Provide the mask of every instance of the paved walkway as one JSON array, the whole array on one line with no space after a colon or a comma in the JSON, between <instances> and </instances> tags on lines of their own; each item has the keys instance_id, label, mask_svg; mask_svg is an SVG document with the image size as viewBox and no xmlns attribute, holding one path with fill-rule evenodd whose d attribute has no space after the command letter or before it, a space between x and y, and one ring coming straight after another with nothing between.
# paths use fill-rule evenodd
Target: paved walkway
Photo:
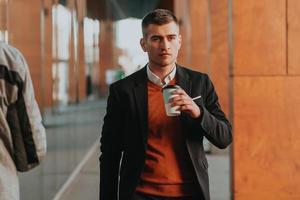
<instances>
[{"instance_id":1,"label":"paved walkway","mask_svg":"<svg viewBox=\"0 0 300 200\"><path fill-rule=\"evenodd\" d=\"M99 163L98 159L99 155L99 145L97 144L91 148L91 153L88 157L85 163L80 170L76 176L72 178L72 180L56 200L93 200L98 199L99 189ZM229 168L229 158L228 154L214 154L208 155L210 184L211 196L211 200L230 200L230 191Z\"/></svg>"},{"instance_id":2,"label":"paved walkway","mask_svg":"<svg viewBox=\"0 0 300 200\"><path fill-rule=\"evenodd\" d=\"M20 173L20 190L21 200L52 200L57 193L68 179L70 175L76 168L93 144L97 141L99 142L99 138L101 131L102 123L102 119L105 112L105 101L97 101L95 102L88 102L77 105L71 105L64 109L47 112L44 116L44 122L46 126L47 138L47 154L44 160L40 166L26 173Z\"/></svg>"}]
</instances>

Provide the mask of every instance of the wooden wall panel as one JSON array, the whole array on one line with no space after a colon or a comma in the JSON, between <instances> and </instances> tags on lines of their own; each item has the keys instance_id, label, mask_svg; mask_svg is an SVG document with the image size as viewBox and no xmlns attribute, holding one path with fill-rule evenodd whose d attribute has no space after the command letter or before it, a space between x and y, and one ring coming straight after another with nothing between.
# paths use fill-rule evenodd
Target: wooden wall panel
<instances>
[{"instance_id":1,"label":"wooden wall panel","mask_svg":"<svg viewBox=\"0 0 300 200\"><path fill-rule=\"evenodd\" d=\"M234 196L236 200L245 200L249 199L262 200L268 199L285 200L293 200L300 199L300 161L299 157L300 147L300 137L299 133L300 127L300 96L294 93L300 89L300 81L299 77L293 77L283 76L281 77L235 77L234 83L234 150L233 154L234 166Z\"/></svg>"},{"instance_id":2,"label":"wooden wall panel","mask_svg":"<svg viewBox=\"0 0 300 200\"><path fill-rule=\"evenodd\" d=\"M13 1L9 1L8 23L9 37L9 43L16 47L22 52L26 59L28 63L30 70L34 86L36 99L41 107L42 94L41 73L41 31L41 22L40 18L41 14L41 1L39 0L21 1L23 0L15 0Z\"/></svg>"},{"instance_id":3,"label":"wooden wall panel","mask_svg":"<svg viewBox=\"0 0 300 200\"><path fill-rule=\"evenodd\" d=\"M175 0L174 7L175 5L175 13L180 22L180 32L183 39L178 58L178 63L198 71L208 73L213 80L215 86L218 93L223 110L228 114L229 110L228 87L228 80L229 76L228 69L229 65L228 56L228 1L219 1L215 0L211 1L206 0L204 1L192 0L188 1L182 0Z\"/></svg>"},{"instance_id":4,"label":"wooden wall panel","mask_svg":"<svg viewBox=\"0 0 300 200\"><path fill-rule=\"evenodd\" d=\"M288 18L287 16L288 24L288 73L292 75L298 74L299 76L300 72L300 58L299 54L300 50L300 37L299 39L300 31L300 19L299 21L300 15L300 1L298 0L289 0L287 6L288 4Z\"/></svg>"},{"instance_id":5,"label":"wooden wall panel","mask_svg":"<svg viewBox=\"0 0 300 200\"><path fill-rule=\"evenodd\" d=\"M86 15L86 2L81 0L82 1L77 1L78 13L78 18L79 24L78 22L79 27L78 38L78 64L79 70L78 68L79 82L79 100L82 101L86 98L86 68L85 64L84 45L84 31L83 22L84 18Z\"/></svg>"},{"instance_id":6,"label":"wooden wall panel","mask_svg":"<svg viewBox=\"0 0 300 200\"><path fill-rule=\"evenodd\" d=\"M188 63L187 63L189 67L195 70L204 72L209 73L210 67L209 50L210 46L209 27L209 6L208 1L189 0L189 6L188 13L189 11L190 34L190 38L183 38L183 47L188 40L190 40L190 50L186 56L188 56Z\"/></svg>"},{"instance_id":7,"label":"wooden wall panel","mask_svg":"<svg viewBox=\"0 0 300 200\"><path fill-rule=\"evenodd\" d=\"M45 108L49 108L53 106L53 100L52 95L53 87L52 89L53 84L52 77L52 30L53 32L52 25L52 0L44 0L44 37L44 43L41 48L43 48L44 53L43 58L43 78L44 84L43 82L44 87L43 92L43 103L45 107Z\"/></svg>"},{"instance_id":8,"label":"wooden wall panel","mask_svg":"<svg viewBox=\"0 0 300 200\"><path fill-rule=\"evenodd\" d=\"M79 27L79 31L78 36L79 36L78 47L78 59L79 57L78 64L78 72L79 82L78 84L79 100L82 101L86 98L86 71L85 66L84 47L84 33L82 23L83 25L83 19L80 19Z\"/></svg>"},{"instance_id":9,"label":"wooden wall panel","mask_svg":"<svg viewBox=\"0 0 300 200\"><path fill-rule=\"evenodd\" d=\"M248 75L271 75L286 74L287 69L286 68L286 0L260 0L248 1L232 0L233 4L233 32L234 38L233 37L234 50L234 74L239 75L247 74Z\"/></svg>"},{"instance_id":10,"label":"wooden wall panel","mask_svg":"<svg viewBox=\"0 0 300 200\"><path fill-rule=\"evenodd\" d=\"M228 32L228 1L224 1L212 0L211 3L211 22L210 20L211 26L211 50L210 55L211 63L210 61L211 67L210 71L211 73L211 77L218 94L220 101L221 106L226 114L229 115L229 67Z\"/></svg>"},{"instance_id":11,"label":"wooden wall panel","mask_svg":"<svg viewBox=\"0 0 300 200\"><path fill-rule=\"evenodd\" d=\"M114 57L114 43L113 22L111 21L100 21L100 25L99 46L100 47L99 54L99 66L100 64L99 73L99 95L103 95L107 94L108 90L108 87L106 83L105 74L106 70L112 68L116 66L115 64Z\"/></svg>"},{"instance_id":12,"label":"wooden wall panel","mask_svg":"<svg viewBox=\"0 0 300 200\"><path fill-rule=\"evenodd\" d=\"M191 56L190 54L192 49L191 44L191 24L189 12L189 6L187 2L182 0L174 0L174 13L177 17L180 23L179 22L180 33L182 37L182 44L178 55L177 60L180 64L186 66L190 66L191 62Z\"/></svg>"},{"instance_id":13,"label":"wooden wall panel","mask_svg":"<svg viewBox=\"0 0 300 200\"><path fill-rule=\"evenodd\" d=\"M68 103L73 103L77 102L78 88L78 39L75 34L76 31L78 35L78 30L74 27L73 23L77 23L77 21L73 19L72 19L71 24L71 35L69 39L70 41L69 46L70 56L68 64L69 64L68 69L68 87L67 91L68 95ZM66 7L70 12L72 17L77 17L77 14L75 6L75 0L69 0L67 3ZM76 43L73 41L77 41Z\"/></svg>"}]
</instances>

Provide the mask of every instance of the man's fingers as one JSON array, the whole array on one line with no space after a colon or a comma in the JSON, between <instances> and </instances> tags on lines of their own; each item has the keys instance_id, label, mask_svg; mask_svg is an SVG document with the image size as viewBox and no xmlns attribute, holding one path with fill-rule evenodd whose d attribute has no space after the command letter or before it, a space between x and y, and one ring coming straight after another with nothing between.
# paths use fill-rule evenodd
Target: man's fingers
<instances>
[{"instance_id":1,"label":"man's fingers","mask_svg":"<svg viewBox=\"0 0 300 200\"><path fill-rule=\"evenodd\" d=\"M171 106L182 106L187 105L191 105L194 103L189 99L184 99L186 98L182 99L175 100L171 102Z\"/></svg>"},{"instance_id":2,"label":"man's fingers","mask_svg":"<svg viewBox=\"0 0 300 200\"><path fill-rule=\"evenodd\" d=\"M172 102L174 102L187 99L188 98L184 95L177 95L173 97L169 100Z\"/></svg>"},{"instance_id":3,"label":"man's fingers","mask_svg":"<svg viewBox=\"0 0 300 200\"><path fill-rule=\"evenodd\" d=\"M188 111L192 110L192 105L183 105L185 106L181 106L181 111Z\"/></svg>"},{"instance_id":4,"label":"man's fingers","mask_svg":"<svg viewBox=\"0 0 300 200\"><path fill-rule=\"evenodd\" d=\"M174 94L181 95L187 95L183 89L178 89L176 90L175 90L171 93L173 94L176 95Z\"/></svg>"}]
</instances>

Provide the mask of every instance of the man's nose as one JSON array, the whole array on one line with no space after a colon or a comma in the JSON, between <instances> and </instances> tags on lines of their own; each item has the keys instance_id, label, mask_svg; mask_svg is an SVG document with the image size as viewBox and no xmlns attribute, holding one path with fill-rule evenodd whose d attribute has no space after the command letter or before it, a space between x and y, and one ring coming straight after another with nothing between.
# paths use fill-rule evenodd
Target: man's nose
<instances>
[{"instance_id":1,"label":"man's nose","mask_svg":"<svg viewBox=\"0 0 300 200\"><path fill-rule=\"evenodd\" d=\"M170 44L168 40L165 38L162 40L161 41L161 48L164 49L169 49L170 48Z\"/></svg>"}]
</instances>

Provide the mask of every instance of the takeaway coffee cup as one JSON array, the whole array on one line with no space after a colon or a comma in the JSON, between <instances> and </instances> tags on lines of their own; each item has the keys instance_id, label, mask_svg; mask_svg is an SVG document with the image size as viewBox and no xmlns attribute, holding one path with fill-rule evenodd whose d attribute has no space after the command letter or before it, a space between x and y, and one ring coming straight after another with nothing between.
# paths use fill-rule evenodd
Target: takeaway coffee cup
<instances>
[{"instance_id":1,"label":"takeaway coffee cup","mask_svg":"<svg viewBox=\"0 0 300 200\"><path fill-rule=\"evenodd\" d=\"M181 114L180 110L176 110L180 107L178 106L171 107L171 103L169 103L169 100L177 95L172 94L172 92L180 88L176 85L169 85L165 87L164 87L162 91L163 91L163 95L164 99L165 108L167 116L177 116Z\"/></svg>"}]
</instances>

